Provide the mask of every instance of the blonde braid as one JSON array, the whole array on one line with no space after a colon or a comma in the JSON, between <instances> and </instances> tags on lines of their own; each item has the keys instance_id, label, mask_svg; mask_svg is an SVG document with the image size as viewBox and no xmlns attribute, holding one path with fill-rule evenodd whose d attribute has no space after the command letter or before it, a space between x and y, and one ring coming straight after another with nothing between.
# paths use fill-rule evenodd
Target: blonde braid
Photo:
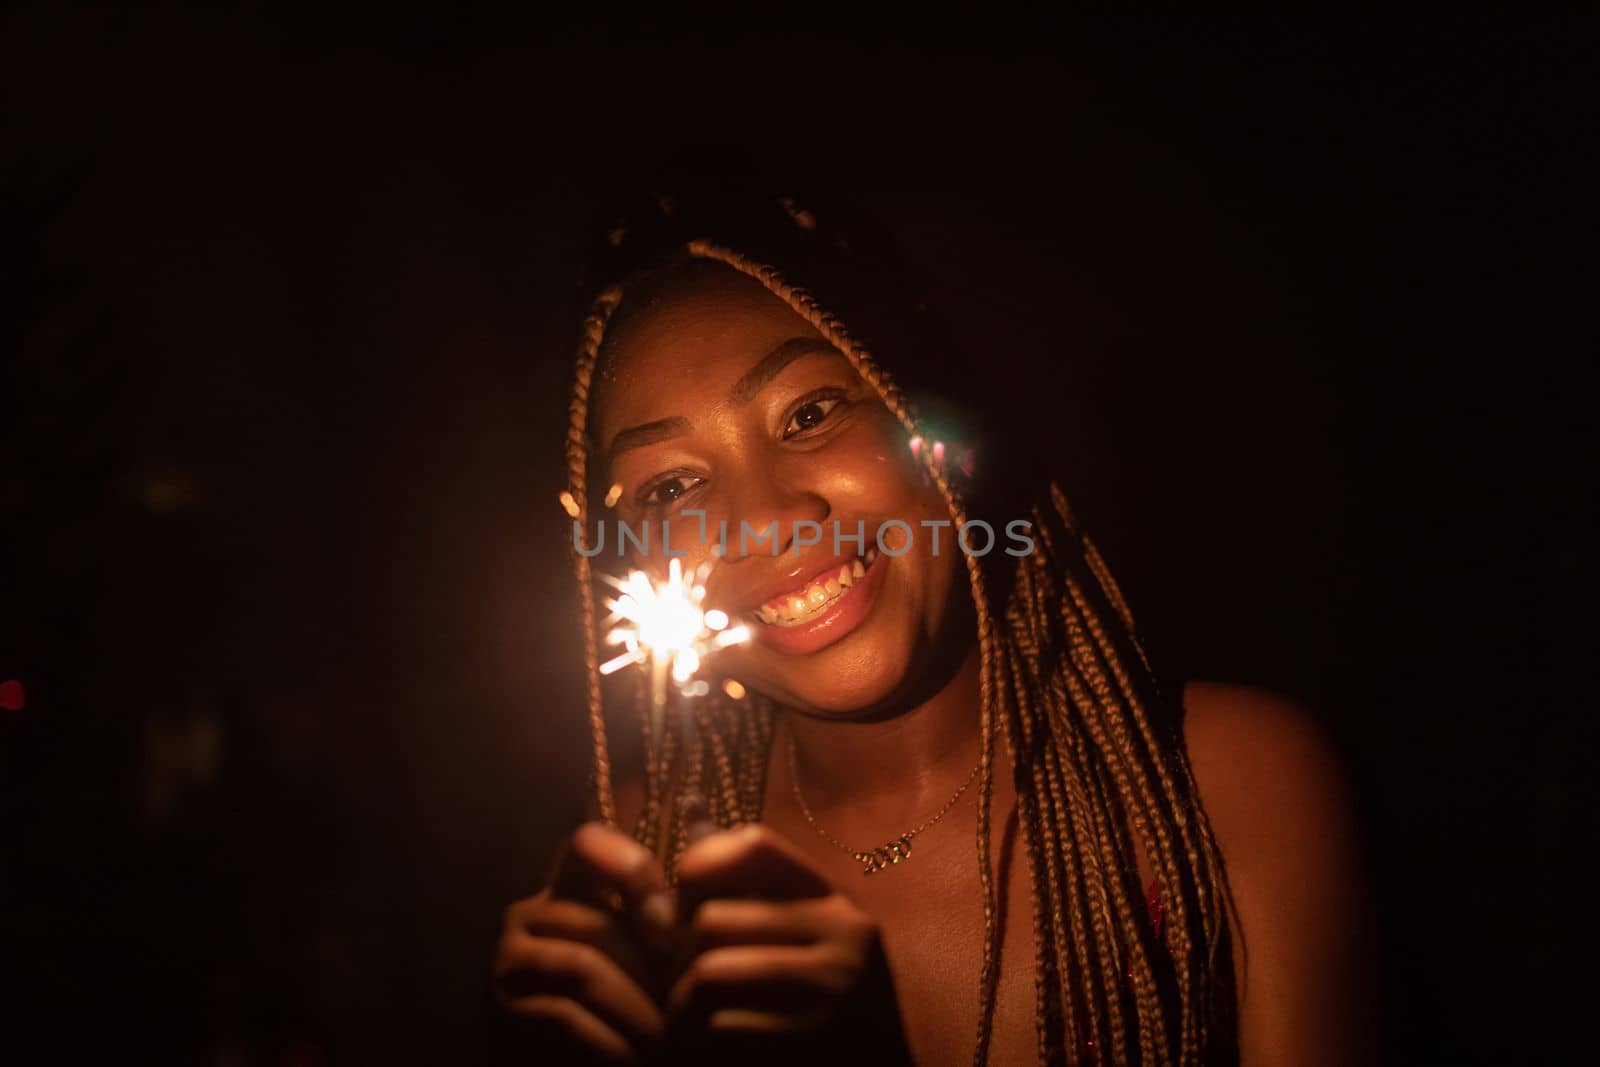
<instances>
[{"instance_id":1,"label":"blonde braid","mask_svg":"<svg viewBox=\"0 0 1600 1067\"><path fill-rule=\"evenodd\" d=\"M1065 721L1068 708L1076 709L1095 751L1109 754L1120 753L1122 758L1108 760L1119 797L1132 803L1135 813L1140 807L1151 811L1158 803L1143 780L1133 781L1128 768L1139 764L1126 747L1108 743L1100 712L1107 698L1105 686L1095 687L1096 665L1076 619L1054 596L1045 604L1044 619L1064 623L1064 639L1069 655L1053 678L1054 684L1063 686L1069 698L1057 706L1057 715ZM1145 846L1164 883L1178 878L1175 867L1162 862L1171 853L1164 831L1157 819L1158 842ZM1138 939L1137 917L1133 903L1120 893L1115 904L1123 917L1124 936L1137 945ZM1054 550L1048 524L1042 524L1043 540ZM1165 1062L1164 1050L1155 1046L1147 1048L1146 1055L1158 1055ZM1150 819L1137 818L1130 820L1136 825L1150 825ZM1043 568L1043 560L1034 565Z\"/></svg>"},{"instance_id":2,"label":"blonde braid","mask_svg":"<svg viewBox=\"0 0 1600 1067\"><path fill-rule=\"evenodd\" d=\"M621 298L620 290L614 288L599 296L585 322L575 367L573 395L569 408L569 424L565 450L568 469L568 493L576 514L572 516L587 543L588 498L586 425L592 379L605 327ZM589 559L577 547L576 538L570 555L578 589L587 683L587 706L594 760L593 779L600 819L607 825L615 828L617 820L608 745L604 723L591 567Z\"/></svg>"},{"instance_id":3,"label":"blonde braid","mask_svg":"<svg viewBox=\"0 0 1600 1067\"><path fill-rule=\"evenodd\" d=\"M1020 835L1023 839L1028 865L1035 954L1035 1003L1037 1043L1040 1063L1050 1065L1060 1061L1053 1023L1056 1017L1055 1004L1061 988L1055 965L1055 955L1046 942L1052 931L1047 928L1044 902L1050 898L1041 824L1042 816L1034 812L1035 795L1019 788L1017 806ZM1027 684L1033 673L1023 668L1023 662L1035 667L1038 645L1032 628L1033 614L1014 610L1023 597L1014 595L1007 617L1012 639L1006 643L1012 709L1015 714L1015 729L1007 734L1018 738L1010 753L1013 768L1037 765L1031 754L1035 741ZM1019 748L1028 756L1019 759Z\"/></svg>"}]
</instances>

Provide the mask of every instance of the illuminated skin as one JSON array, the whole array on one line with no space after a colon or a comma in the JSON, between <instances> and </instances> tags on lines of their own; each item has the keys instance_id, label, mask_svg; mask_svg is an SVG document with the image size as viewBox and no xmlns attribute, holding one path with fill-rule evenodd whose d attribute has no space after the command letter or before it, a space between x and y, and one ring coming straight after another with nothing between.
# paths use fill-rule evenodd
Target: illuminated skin
<instances>
[{"instance_id":1,"label":"illuminated skin","mask_svg":"<svg viewBox=\"0 0 1600 1067\"><path fill-rule=\"evenodd\" d=\"M731 551L708 581L708 601L749 622L758 640L718 654L717 667L793 709L778 722L761 825L705 836L682 857L677 919L694 934L692 962L663 970L650 946L673 921L657 859L625 836L593 823L576 833L554 887L509 909L496 968L502 1005L541 1034L561 1036L594 1061L626 1061L672 1039L737 1041L742 1034L805 1034L808 1061L965 1064L972 1056L983 926L973 840L977 790L969 790L941 822L917 839L912 861L869 879L856 861L819 838L795 806L786 753L792 739L807 803L834 837L871 848L919 824L966 781L978 757L978 657L964 563L946 527L937 558L922 520L948 519L943 500L915 466L902 429L846 361L766 288L720 265L698 264L624 308L607 338L592 425L604 469L622 488L615 518L672 522L672 542L690 567L710 554L686 508L704 509L711 531L729 519ZM1353 837L1340 779L1307 715L1282 697L1243 687L1193 682L1185 689L1185 733L1200 792L1223 850L1238 908L1234 958L1241 977L1241 1041L1245 1065L1364 1063L1366 1039ZM1034 958L1025 854L1016 841L1010 768L1001 745L995 777L993 857L1002 907L1001 971L990 1063L1035 1063ZM892 517L917 531L910 553L874 560L871 583L852 589L794 639L757 612L840 560L829 539L790 555L793 521L864 523L869 535ZM786 539L776 559L767 543L739 552L739 521L760 530L776 519ZM643 801L638 782L619 782L619 821L629 826ZM598 906L612 892L624 902L622 921ZM660 556L632 562L660 570Z\"/></svg>"},{"instance_id":2,"label":"illuminated skin","mask_svg":"<svg viewBox=\"0 0 1600 1067\"><path fill-rule=\"evenodd\" d=\"M659 523L668 520L674 551L685 551L685 567L710 559L720 522L728 524L728 553L708 581L708 601L749 622L757 638L750 647L725 652L717 666L795 710L831 717L863 718L894 713L931 684L923 675L948 650L973 643L964 565L949 528L940 529L940 553L933 555L933 531L920 523L949 519L942 496L917 467L901 426L845 358L761 286L712 263L684 277L647 310L620 316L608 334L601 380L596 389L594 433L621 494L612 516L633 525L656 523L649 566L661 572ZM915 531L905 556L882 554L832 610L802 626L771 625L756 614L761 605L775 601L784 609L819 576L837 583L839 569L875 546L881 525L896 518ZM797 522L821 526L820 544L797 546ZM888 526L882 540L890 553L905 550L905 530ZM864 531L866 545L833 541L836 527L843 534ZM702 510L709 543L700 542L701 519L687 510ZM776 522L777 538L759 538ZM798 540L819 536L801 527Z\"/></svg>"}]
</instances>

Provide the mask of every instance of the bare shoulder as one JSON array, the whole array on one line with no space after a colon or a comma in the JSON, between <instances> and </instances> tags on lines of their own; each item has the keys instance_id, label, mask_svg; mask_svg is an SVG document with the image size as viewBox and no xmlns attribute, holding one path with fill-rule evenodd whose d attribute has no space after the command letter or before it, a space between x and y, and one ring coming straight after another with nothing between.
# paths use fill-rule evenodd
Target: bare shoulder
<instances>
[{"instance_id":1,"label":"bare shoulder","mask_svg":"<svg viewBox=\"0 0 1600 1067\"><path fill-rule=\"evenodd\" d=\"M1246 822L1277 815L1307 819L1330 816L1348 805L1348 789L1335 746L1312 711L1288 696L1259 687L1211 681L1191 681L1184 687L1184 738L1194 773L1214 819ZM1268 800L1292 801L1293 812L1272 811Z\"/></svg>"},{"instance_id":2,"label":"bare shoulder","mask_svg":"<svg viewBox=\"0 0 1600 1067\"><path fill-rule=\"evenodd\" d=\"M1248 686L1192 681L1184 690L1184 737L1201 801L1222 854L1234 909L1235 957L1240 979L1240 1033L1244 1063L1366 1063L1370 1058L1369 923L1350 788L1336 748L1312 711L1282 694Z\"/></svg>"},{"instance_id":3,"label":"bare shoulder","mask_svg":"<svg viewBox=\"0 0 1600 1067\"><path fill-rule=\"evenodd\" d=\"M1336 747L1312 711L1286 695L1257 687L1195 680L1184 689L1184 739L1201 800L1225 858L1235 890L1249 894L1249 881L1270 892L1313 878L1323 885L1354 880L1357 850L1351 793Z\"/></svg>"}]
</instances>

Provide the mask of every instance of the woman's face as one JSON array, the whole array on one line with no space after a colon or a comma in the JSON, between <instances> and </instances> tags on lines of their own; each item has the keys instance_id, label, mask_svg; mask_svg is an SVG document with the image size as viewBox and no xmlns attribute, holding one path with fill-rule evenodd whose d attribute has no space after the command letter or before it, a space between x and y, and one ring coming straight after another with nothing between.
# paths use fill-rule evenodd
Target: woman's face
<instances>
[{"instance_id":1,"label":"woman's face","mask_svg":"<svg viewBox=\"0 0 1600 1067\"><path fill-rule=\"evenodd\" d=\"M838 717L892 714L949 664L951 644L970 640L970 601L952 528L921 525L950 519L943 497L918 466L898 421L840 352L763 285L721 264L702 260L625 297L604 340L591 425L598 467L621 492L608 520L605 556L616 559L619 520L636 530L650 524L649 554L630 547L633 565L663 573L662 523L686 569L714 559L706 602L749 624L754 641L719 653L715 667L799 711ZM726 552L717 560L720 529L726 529Z\"/></svg>"}]
</instances>

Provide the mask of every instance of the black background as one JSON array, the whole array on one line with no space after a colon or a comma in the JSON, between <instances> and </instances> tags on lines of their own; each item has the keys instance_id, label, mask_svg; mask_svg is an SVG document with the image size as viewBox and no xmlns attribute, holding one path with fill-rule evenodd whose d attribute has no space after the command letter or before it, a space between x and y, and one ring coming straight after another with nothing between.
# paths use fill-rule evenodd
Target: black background
<instances>
[{"instance_id":1,"label":"black background","mask_svg":"<svg viewBox=\"0 0 1600 1067\"><path fill-rule=\"evenodd\" d=\"M749 143L776 170L844 193L894 227L934 281L937 306L1074 469L1076 502L1175 670L1281 688L1316 707L1341 745L1358 789L1382 925L1385 1046L1394 1061L1570 1062L1594 999L1587 963L1591 700L1575 588L1589 575L1586 361L1593 244L1577 215L1592 190L1577 170L1594 131L1581 27L1526 19L1038 23L973 9L958 24L877 26L796 9L782 30L700 29L313 12L256 5L220 12L23 7L5 22L0 421L0 676L25 682L27 707L0 715L6 1014L0 1052L9 1062L316 1063L474 1062L484 1047L485 970L501 907L539 885L552 845L577 817L586 767L558 492L576 265L596 194L657 150L701 138Z\"/></svg>"}]
</instances>

